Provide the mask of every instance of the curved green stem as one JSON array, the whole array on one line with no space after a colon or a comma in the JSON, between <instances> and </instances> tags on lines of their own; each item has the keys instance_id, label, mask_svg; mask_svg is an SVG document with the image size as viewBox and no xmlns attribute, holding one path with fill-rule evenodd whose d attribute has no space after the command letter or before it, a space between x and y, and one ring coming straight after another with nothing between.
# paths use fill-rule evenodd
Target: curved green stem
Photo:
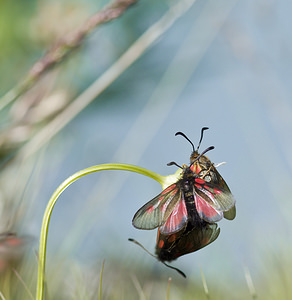
<instances>
[{"instance_id":1,"label":"curved green stem","mask_svg":"<svg viewBox=\"0 0 292 300\"><path fill-rule=\"evenodd\" d=\"M49 223L53 208L57 200L62 193L67 187L80 178L91 173L107 170L121 170L135 172L149 177L159 182L163 186L169 182L169 177L174 175L167 176L163 176L156 173L140 167L134 165L124 164L116 164L106 164L94 166L80 171L71 176L64 181L56 190L53 194L49 201L45 211L42 223L39 246L39 255L38 272L37 283L36 300L42 300L44 292L45 268L46 254L47 236Z\"/></svg>"}]
</instances>

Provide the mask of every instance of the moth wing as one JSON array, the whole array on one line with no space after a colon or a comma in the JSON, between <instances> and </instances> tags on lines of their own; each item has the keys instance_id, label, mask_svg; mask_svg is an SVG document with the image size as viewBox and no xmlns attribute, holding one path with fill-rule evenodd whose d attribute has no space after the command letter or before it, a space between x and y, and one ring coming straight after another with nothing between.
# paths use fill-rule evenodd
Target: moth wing
<instances>
[{"instance_id":1,"label":"moth wing","mask_svg":"<svg viewBox=\"0 0 292 300\"><path fill-rule=\"evenodd\" d=\"M215 183L213 184L219 186L219 189L223 189L227 195L229 192L232 196L232 194L227 184L220 174L216 168L215 167L213 171L215 172L217 180L217 181L212 183ZM224 212L224 216L225 218L230 220L234 219L236 215L235 201L233 198L234 202L234 203L229 210L225 211Z\"/></svg>"},{"instance_id":2,"label":"moth wing","mask_svg":"<svg viewBox=\"0 0 292 300\"><path fill-rule=\"evenodd\" d=\"M207 223L201 228L199 228L195 227L189 234L182 238L181 238L180 242L181 244L185 243L185 249L183 254L185 254L196 251L210 244L216 240L220 233L220 229L217 224L211 224ZM186 242L189 241L192 240L192 244ZM183 239L185 238L186 240Z\"/></svg>"},{"instance_id":3,"label":"moth wing","mask_svg":"<svg viewBox=\"0 0 292 300\"><path fill-rule=\"evenodd\" d=\"M218 185L225 190L230 192L231 194L231 192L227 184L216 168L212 169L213 171L216 175L215 174L216 178L215 176L216 179L215 182L212 182L217 185Z\"/></svg>"},{"instance_id":4,"label":"moth wing","mask_svg":"<svg viewBox=\"0 0 292 300\"><path fill-rule=\"evenodd\" d=\"M226 212L226 217L229 218L235 217L235 200L229 189L225 189L218 185L207 182L200 178L196 178L194 185L194 195L197 209L200 215L205 221L210 222L215 222L219 220L224 216L224 212Z\"/></svg>"},{"instance_id":5,"label":"moth wing","mask_svg":"<svg viewBox=\"0 0 292 300\"><path fill-rule=\"evenodd\" d=\"M231 192L227 184L220 174L216 168L215 167L213 171L215 172L217 180L215 183L215 184L220 186L220 188L224 190L227 194L229 192L231 195ZM234 219L236 215L236 212L235 201L234 204L229 210L223 212L224 218L225 218L229 220L233 220Z\"/></svg>"},{"instance_id":6,"label":"moth wing","mask_svg":"<svg viewBox=\"0 0 292 300\"><path fill-rule=\"evenodd\" d=\"M189 226L186 227L186 229L174 234L166 235L161 233L159 228L157 240L156 251L157 257L162 261L171 261L183 255L194 252L208 245L217 239L220 232L220 228L218 228L217 224L210 224L205 222L203 226L197 226L189 228Z\"/></svg>"},{"instance_id":7,"label":"moth wing","mask_svg":"<svg viewBox=\"0 0 292 300\"><path fill-rule=\"evenodd\" d=\"M213 223L218 221L222 219L223 215L223 212L216 209L205 199L207 197L202 196L198 193L195 190L194 194L194 198L197 211L201 219L206 220L204 221Z\"/></svg>"},{"instance_id":8,"label":"moth wing","mask_svg":"<svg viewBox=\"0 0 292 300\"><path fill-rule=\"evenodd\" d=\"M224 218L228 219L229 220L233 220L235 218L236 214L236 209L235 204L234 206L229 209L229 210L224 212Z\"/></svg>"},{"instance_id":9,"label":"moth wing","mask_svg":"<svg viewBox=\"0 0 292 300\"><path fill-rule=\"evenodd\" d=\"M180 201L177 202L172 211L166 222L159 228L159 231L163 234L167 234L174 233L180 230L184 227L185 227L188 219L188 214L184 198L182 193Z\"/></svg>"},{"instance_id":10,"label":"moth wing","mask_svg":"<svg viewBox=\"0 0 292 300\"><path fill-rule=\"evenodd\" d=\"M136 213L133 218L132 223L135 228L142 229L146 229L148 230L153 229L162 225L167 221L173 210L180 201L182 196L182 192L177 184L172 184L164 190L157 196L151 200L139 209Z\"/></svg>"}]
</instances>

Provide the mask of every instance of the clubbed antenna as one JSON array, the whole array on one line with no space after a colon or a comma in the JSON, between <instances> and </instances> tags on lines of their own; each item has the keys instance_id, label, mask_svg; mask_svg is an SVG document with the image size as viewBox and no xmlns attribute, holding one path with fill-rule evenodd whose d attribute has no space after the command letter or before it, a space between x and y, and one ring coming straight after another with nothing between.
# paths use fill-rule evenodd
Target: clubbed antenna
<instances>
[{"instance_id":1,"label":"clubbed antenna","mask_svg":"<svg viewBox=\"0 0 292 300\"><path fill-rule=\"evenodd\" d=\"M190 139L183 133L181 132L177 132L175 135L175 136L180 135L184 137L188 142L189 140L189 142L192 146L193 147L193 151L195 151L195 149L194 145Z\"/></svg>"},{"instance_id":2,"label":"clubbed antenna","mask_svg":"<svg viewBox=\"0 0 292 300\"><path fill-rule=\"evenodd\" d=\"M203 155L209 151L214 149L216 147L213 146L211 146L209 147L202 152L195 160L197 160Z\"/></svg>"},{"instance_id":3,"label":"clubbed antenna","mask_svg":"<svg viewBox=\"0 0 292 300\"><path fill-rule=\"evenodd\" d=\"M179 135L183 136L192 146L193 150L194 153L195 149L194 144L192 142L185 134L181 132L177 132L175 135L175 136ZM197 152L199 148L203 138L204 131L210 129L207 127L203 127L201 130L201 134L197 149L196 150Z\"/></svg>"},{"instance_id":4,"label":"clubbed antenna","mask_svg":"<svg viewBox=\"0 0 292 300\"><path fill-rule=\"evenodd\" d=\"M176 163L177 162L172 161L172 162L167 163L167 166L171 166L174 165L178 167L179 168L183 169L181 166Z\"/></svg>"},{"instance_id":5,"label":"clubbed antenna","mask_svg":"<svg viewBox=\"0 0 292 300\"><path fill-rule=\"evenodd\" d=\"M201 134L197 149L196 150L197 152L199 148L203 138L203 135L204 131L210 129L207 127L203 127L201 130Z\"/></svg>"},{"instance_id":6,"label":"clubbed antenna","mask_svg":"<svg viewBox=\"0 0 292 300\"><path fill-rule=\"evenodd\" d=\"M131 238L127 239L131 242L132 242L139 246L150 255L162 263L167 267L172 269L176 271L185 278L186 278L186 276L181 270L170 265L169 265L163 261L159 259L145 248L144 246L134 239Z\"/></svg>"}]
</instances>

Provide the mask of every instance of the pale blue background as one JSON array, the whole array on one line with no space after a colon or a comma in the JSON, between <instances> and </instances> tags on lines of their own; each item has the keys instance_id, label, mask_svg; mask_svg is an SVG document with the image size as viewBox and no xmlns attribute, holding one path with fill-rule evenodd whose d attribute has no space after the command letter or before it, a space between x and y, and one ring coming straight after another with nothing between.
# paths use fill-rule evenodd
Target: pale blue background
<instances>
[{"instance_id":1,"label":"pale blue background","mask_svg":"<svg viewBox=\"0 0 292 300\"><path fill-rule=\"evenodd\" d=\"M40 228L41 215L50 196L58 185L74 172L92 165L113 162L121 162L135 164L164 175L174 173L177 168L165 166L170 161L175 161L179 164L188 163L192 147L181 137L174 137L175 132L182 131L197 145L201 127L206 126L211 128L205 134L201 150L211 145L216 147L208 155L213 162L228 162L218 168L237 200L237 218L232 222L225 220L220 222L221 234L213 244L198 252L180 258L174 264L190 276L200 276L199 266L203 269L205 276L224 283L234 278L240 280L244 277L243 266L246 265L254 276L263 273L268 266L270 256L280 257L291 249L291 169L292 91L291 78L292 62L291 17L292 5L291 1L260 0L256 1L238 0L206 1L198 0L191 10L168 31L132 66L105 92L51 141L42 158L43 166L37 175L33 176L31 183L38 182L41 188L35 196L37 203L35 210L29 213L26 231L37 236ZM49 250L53 253L67 253L83 261L117 258L129 268L140 267L167 275L176 276L136 246L126 241L130 236L138 240L153 253L157 231L140 231L132 227L131 220L136 210L161 191L159 184L148 178L135 174L113 171L88 176L75 183L63 194L54 211L49 231ZM73 68L71 85L81 90L86 87L121 54L143 32L162 15L166 8L165 2L150 9L154 3L142 1L120 20L105 27L90 37L79 55L79 65ZM174 71L163 88L159 83L178 51L182 51L176 62ZM176 99L171 98L180 85L183 89ZM147 104L154 91L158 86L160 93ZM128 25L128 36L120 35ZM183 79L188 71L191 75L188 80Z\"/></svg>"}]
</instances>

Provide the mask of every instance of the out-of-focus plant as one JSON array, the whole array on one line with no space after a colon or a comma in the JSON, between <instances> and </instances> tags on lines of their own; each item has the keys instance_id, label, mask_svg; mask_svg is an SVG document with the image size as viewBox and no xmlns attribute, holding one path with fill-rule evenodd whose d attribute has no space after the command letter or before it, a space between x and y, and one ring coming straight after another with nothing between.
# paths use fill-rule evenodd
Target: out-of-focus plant
<instances>
[{"instance_id":1,"label":"out-of-focus plant","mask_svg":"<svg viewBox=\"0 0 292 300\"><path fill-rule=\"evenodd\" d=\"M137 2L137 0L116 0L103 9L99 11L90 18L76 31L70 34L64 36L46 53L44 57L37 61L29 71L22 81L21 81L11 90L4 95L0 100L0 110L1 110L30 88L36 81L40 79L43 74L58 63L64 60L65 57L73 50L80 46L87 35L91 33L97 26L111 21L117 18L126 11L128 7Z\"/></svg>"}]
</instances>

